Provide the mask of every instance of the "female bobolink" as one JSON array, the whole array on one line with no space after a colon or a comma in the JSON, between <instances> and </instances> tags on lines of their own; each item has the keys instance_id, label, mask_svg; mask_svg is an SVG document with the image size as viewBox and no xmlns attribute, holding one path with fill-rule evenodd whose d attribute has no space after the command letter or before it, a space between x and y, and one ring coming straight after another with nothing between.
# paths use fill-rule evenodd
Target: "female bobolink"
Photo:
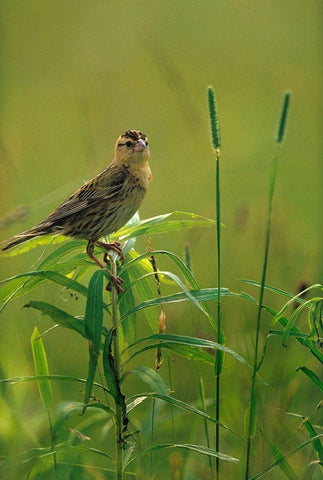
<instances>
[{"instance_id":1,"label":"female bobolink","mask_svg":"<svg viewBox=\"0 0 323 480\"><path fill-rule=\"evenodd\" d=\"M92 259L103 269L103 266L93 253L96 244L110 250L114 250L123 258L122 251L118 242L109 243L99 242L100 238L116 231L124 225L137 211L147 191L148 184L152 177L148 162L150 155L147 136L138 130L128 130L118 138L115 147L115 155L111 164L101 173L85 184L46 218L31 229L16 235L3 243L0 250L4 251L30 239L38 236L50 234L59 234L88 240L87 251L88 256Z\"/></svg>"}]
</instances>

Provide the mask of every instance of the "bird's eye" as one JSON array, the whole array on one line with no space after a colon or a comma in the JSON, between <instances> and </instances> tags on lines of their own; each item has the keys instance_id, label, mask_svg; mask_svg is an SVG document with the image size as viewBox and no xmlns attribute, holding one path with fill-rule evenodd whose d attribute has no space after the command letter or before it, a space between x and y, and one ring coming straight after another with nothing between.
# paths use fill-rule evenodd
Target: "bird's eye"
<instances>
[{"instance_id":1,"label":"bird's eye","mask_svg":"<svg viewBox=\"0 0 323 480\"><path fill-rule=\"evenodd\" d=\"M128 141L124 144L128 147L130 147L134 144L130 141Z\"/></svg>"}]
</instances>

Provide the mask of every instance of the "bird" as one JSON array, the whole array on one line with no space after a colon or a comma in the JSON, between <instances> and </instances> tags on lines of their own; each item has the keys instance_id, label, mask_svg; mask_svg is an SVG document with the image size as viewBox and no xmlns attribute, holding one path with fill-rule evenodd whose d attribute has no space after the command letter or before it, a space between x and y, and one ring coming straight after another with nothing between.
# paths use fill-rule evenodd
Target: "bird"
<instances>
[{"instance_id":1,"label":"bird","mask_svg":"<svg viewBox=\"0 0 323 480\"><path fill-rule=\"evenodd\" d=\"M149 164L150 152L147 135L137 130L128 130L116 140L114 157L112 161L103 171L83 185L73 194L44 219L29 230L22 232L3 242L0 246L1 251L5 251L35 237L50 234L59 234L73 238L84 239L88 241L86 249L87 255L101 268L106 268L94 255L95 245L99 245L107 251L111 250L116 252L123 262L123 253L119 242L106 243L99 239L117 231L128 222L137 211L145 196L152 176ZM118 292L123 291L121 287L121 279L113 276L110 271L111 279L114 283ZM104 256L104 262L107 263L107 252Z\"/></svg>"}]
</instances>

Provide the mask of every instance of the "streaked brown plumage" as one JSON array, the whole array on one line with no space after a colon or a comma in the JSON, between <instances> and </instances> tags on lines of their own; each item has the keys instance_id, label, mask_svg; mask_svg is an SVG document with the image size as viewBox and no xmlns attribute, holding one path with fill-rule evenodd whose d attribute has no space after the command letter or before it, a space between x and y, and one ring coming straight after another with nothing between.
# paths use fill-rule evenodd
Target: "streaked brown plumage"
<instances>
[{"instance_id":1,"label":"streaked brown plumage","mask_svg":"<svg viewBox=\"0 0 323 480\"><path fill-rule=\"evenodd\" d=\"M117 242L106 244L97 241L102 237L118 230L133 216L138 209L147 191L149 181L152 177L150 168L148 164L150 154L147 137L142 132L130 129L118 138L115 147L115 155L111 164L101 173L85 184L70 197L53 211L50 215L31 229L21 233L6 241L1 246L1 251L6 250L35 237L48 234L59 234L88 240L87 253L98 265L102 267L101 263L93 256L95 243L116 251L122 256L122 252Z\"/></svg>"}]
</instances>

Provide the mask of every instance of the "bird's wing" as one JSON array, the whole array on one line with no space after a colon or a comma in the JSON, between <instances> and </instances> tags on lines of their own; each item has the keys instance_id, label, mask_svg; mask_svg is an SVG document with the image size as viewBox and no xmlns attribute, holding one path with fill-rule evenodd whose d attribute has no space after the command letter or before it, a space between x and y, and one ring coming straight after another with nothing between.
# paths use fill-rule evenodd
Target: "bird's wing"
<instances>
[{"instance_id":1,"label":"bird's wing","mask_svg":"<svg viewBox=\"0 0 323 480\"><path fill-rule=\"evenodd\" d=\"M50 223L55 222L74 214L83 211L97 202L107 201L111 202L111 206L122 199L121 191L127 179L127 173L123 170L113 169L108 173L108 177L105 178L104 172L85 184L69 198L59 206L46 218L39 224L39 226Z\"/></svg>"}]
</instances>

